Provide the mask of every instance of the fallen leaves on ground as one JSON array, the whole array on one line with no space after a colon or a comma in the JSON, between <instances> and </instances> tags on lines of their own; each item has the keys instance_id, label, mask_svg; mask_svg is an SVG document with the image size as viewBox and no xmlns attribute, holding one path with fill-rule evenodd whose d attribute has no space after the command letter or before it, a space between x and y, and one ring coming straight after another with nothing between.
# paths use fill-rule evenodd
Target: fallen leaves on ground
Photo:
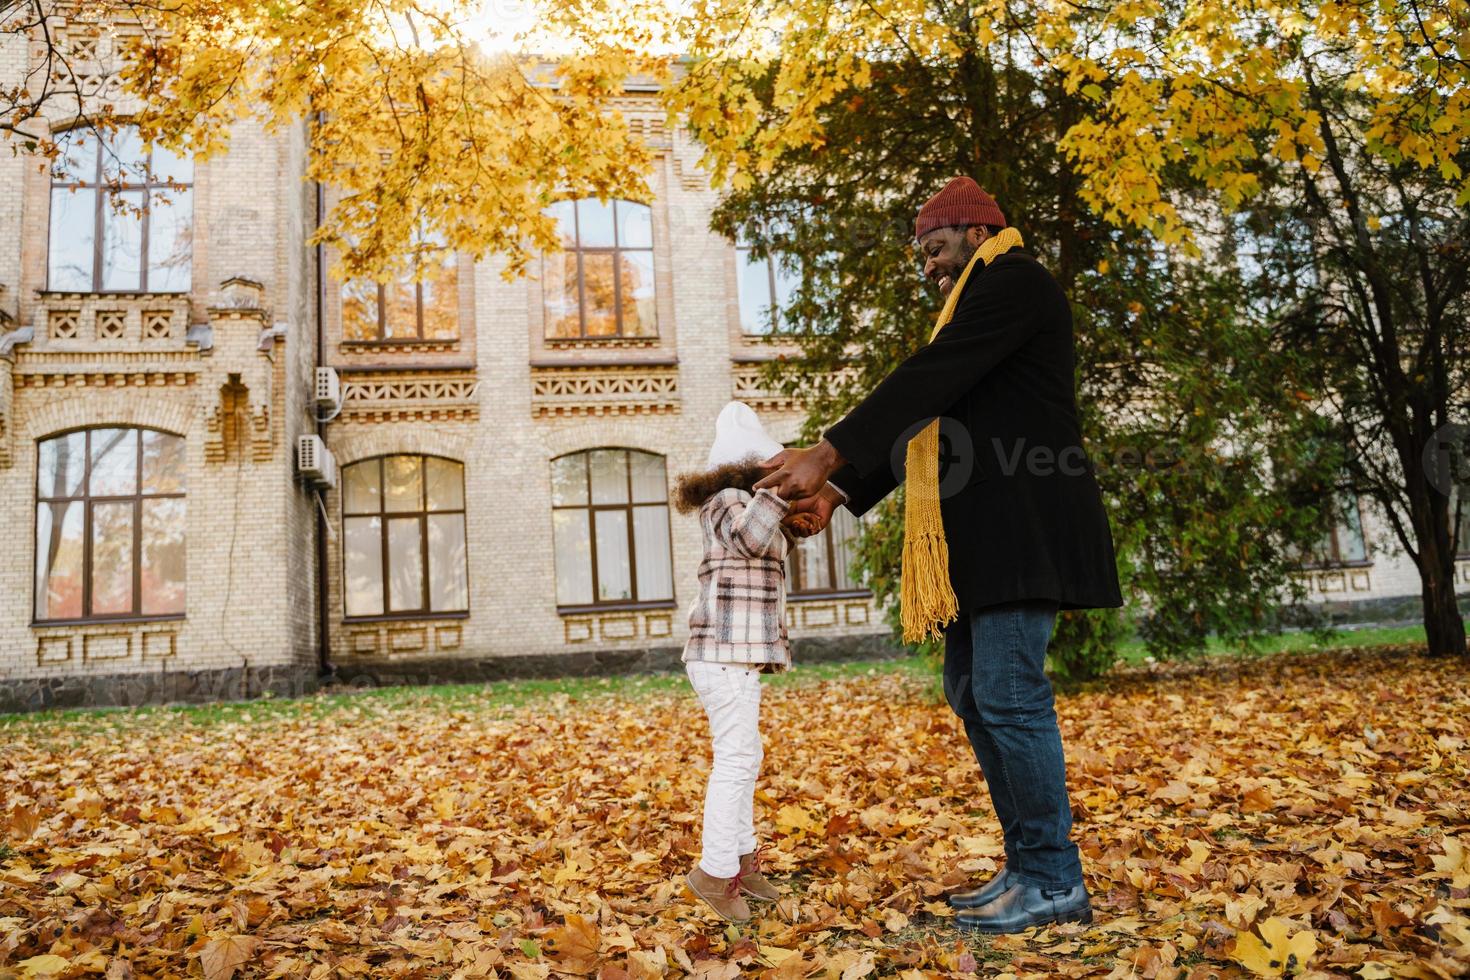
<instances>
[{"instance_id":1,"label":"fallen leaves on ground","mask_svg":"<svg viewBox=\"0 0 1470 980\"><path fill-rule=\"evenodd\" d=\"M999 828L958 723L924 680L886 669L854 679L767 689L763 718L767 757L756 808L770 868L789 894L744 928L726 927L687 897L681 879L695 860L709 741L694 696L554 698L501 714L419 699L405 706L306 700L265 721L194 724L171 712L11 725L0 760L0 976L430 977L729 977L1010 976L1184 977L1267 976L1450 978L1470 974L1470 792L1465 751L1470 732L1470 679L1465 666L1399 650L1237 661L1120 677L1091 692L1059 698L1076 827L1097 915L1094 923L981 940L957 936L942 898L949 889L990 876L1001 853Z\"/></svg>"}]
</instances>

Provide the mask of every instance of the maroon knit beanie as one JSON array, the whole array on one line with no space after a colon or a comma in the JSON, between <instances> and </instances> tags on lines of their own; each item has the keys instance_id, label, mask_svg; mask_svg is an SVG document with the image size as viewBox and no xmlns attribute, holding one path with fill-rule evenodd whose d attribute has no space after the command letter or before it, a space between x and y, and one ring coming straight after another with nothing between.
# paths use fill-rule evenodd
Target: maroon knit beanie
<instances>
[{"instance_id":1,"label":"maroon knit beanie","mask_svg":"<svg viewBox=\"0 0 1470 980\"><path fill-rule=\"evenodd\" d=\"M962 176L951 179L940 192L927 201L919 211L916 221L915 239L919 239L932 230L942 227L984 225L1003 228L1007 221L994 199L969 177Z\"/></svg>"}]
</instances>

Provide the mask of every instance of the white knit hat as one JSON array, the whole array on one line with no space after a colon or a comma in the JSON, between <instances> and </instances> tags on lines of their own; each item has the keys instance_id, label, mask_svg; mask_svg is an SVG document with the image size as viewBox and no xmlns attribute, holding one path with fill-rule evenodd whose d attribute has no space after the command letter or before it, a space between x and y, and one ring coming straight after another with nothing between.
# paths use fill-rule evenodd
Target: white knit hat
<instances>
[{"instance_id":1,"label":"white knit hat","mask_svg":"<svg viewBox=\"0 0 1470 980\"><path fill-rule=\"evenodd\" d=\"M712 469L719 466L753 460L758 461L764 460L780 452L784 447L765 432L757 415L748 405L739 401L732 401L723 408L716 421L716 435L707 460L707 466Z\"/></svg>"}]
</instances>

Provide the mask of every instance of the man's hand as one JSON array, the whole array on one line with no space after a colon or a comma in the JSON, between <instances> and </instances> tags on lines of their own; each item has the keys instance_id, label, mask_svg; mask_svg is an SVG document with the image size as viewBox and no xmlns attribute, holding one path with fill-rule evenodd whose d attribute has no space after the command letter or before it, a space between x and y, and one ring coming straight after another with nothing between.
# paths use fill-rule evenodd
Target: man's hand
<instances>
[{"instance_id":1,"label":"man's hand","mask_svg":"<svg viewBox=\"0 0 1470 980\"><path fill-rule=\"evenodd\" d=\"M842 497L829 486L824 484L823 489L813 496L799 499L791 502L785 522L800 536L805 537L818 533L829 525L835 509L841 502Z\"/></svg>"},{"instance_id":2,"label":"man's hand","mask_svg":"<svg viewBox=\"0 0 1470 980\"><path fill-rule=\"evenodd\" d=\"M845 461L832 445L824 439L814 446L803 449L785 449L759 465L773 471L754 485L756 489L770 489L785 500L792 501L815 496L821 491L828 479Z\"/></svg>"}]
</instances>

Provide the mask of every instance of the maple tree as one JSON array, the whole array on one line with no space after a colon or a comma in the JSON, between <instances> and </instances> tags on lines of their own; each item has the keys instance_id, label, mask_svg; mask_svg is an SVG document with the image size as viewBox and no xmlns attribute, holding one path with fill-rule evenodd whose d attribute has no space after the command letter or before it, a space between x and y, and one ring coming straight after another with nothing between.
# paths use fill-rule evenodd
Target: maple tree
<instances>
[{"instance_id":1,"label":"maple tree","mask_svg":"<svg viewBox=\"0 0 1470 980\"><path fill-rule=\"evenodd\" d=\"M779 10L739 0L702 0L690 20L695 63L671 99L701 137L711 172L737 192L748 191L802 152L812 157L851 151L828 127L837 105L858 101L895 66L953 65L948 83L973 87L973 108L1005 112L997 65L1025 58L1084 106L1039 99L1030 108L1056 111L1061 151L1078 182L1071 192L1114 226L1145 228L1163 244L1211 265L1226 258L1251 288L1260 322L1275 327L1276 347L1299 345L1312 356L1305 371L1282 379L1340 425L1351 489L1374 497L1419 570L1432 651L1466 656L1466 633L1454 596L1455 527L1450 488L1426 464L1470 414L1470 245L1470 5L1461 0L1408 4L1370 0L1280 5L1252 0L1183 4L1163 0L1018 6L995 0L934 8L923 0L785 5ZM987 145L967 162L992 183L1006 148ZM909 92L920 114L941 86L920 71ZM1470 475L1460 444L1454 467L1462 484ZM953 112L945 122L961 126L966 114ZM996 193L1010 190L1002 167Z\"/></svg>"},{"instance_id":2,"label":"maple tree","mask_svg":"<svg viewBox=\"0 0 1470 980\"><path fill-rule=\"evenodd\" d=\"M1419 571L1431 651L1466 656L1466 634L1454 591L1457 514L1453 486L1470 480L1464 424L1470 417L1470 4L1458 0L1425 4L1325 2L1283 6L1222 0L1202 16L1164 4L1126 4L1052 24L1053 61L1097 107L1062 140L1086 181L1080 193L1112 219L1147 227L1162 239L1195 249L1203 231L1237 240L1255 277L1276 296L1261 312L1282 336L1314 353L1315 377L1294 379L1340 425L1351 489L1372 496Z\"/></svg>"},{"instance_id":3,"label":"maple tree","mask_svg":"<svg viewBox=\"0 0 1470 980\"><path fill-rule=\"evenodd\" d=\"M730 929L683 893L679 877L696 860L706 758L688 748L705 719L681 680L667 679L649 691L542 698L511 709L485 688L239 705L200 719L172 710L1 720L0 973L28 976L405 976L798 977L1089 976L1453 977L1470 970L1470 689L1459 666L1403 648L1200 663L1117 675L1090 692L1058 698L1078 840L1098 916L1092 927L1068 926L968 943L955 935L943 894L992 871L1001 855L1000 833L959 724L922 670L886 668L815 683L797 672L764 692L766 762L756 809L757 829L788 895L743 929Z\"/></svg>"},{"instance_id":4,"label":"maple tree","mask_svg":"<svg viewBox=\"0 0 1470 980\"><path fill-rule=\"evenodd\" d=\"M818 146L793 145L769 158L767 171L726 194L714 217L715 228L752 244L752 255L768 255L802 281L780 319L780 340L798 343L801 354L768 364L769 384L807 398L809 437L837 419L925 340L940 297L920 276L912 240L914 205L958 173L972 174L996 193L1003 209L1073 301L1082 425L1107 503L1125 591L1134 600L1151 653L1166 658L1200 653L1211 633L1237 642L1278 626L1280 601L1302 597L1298 558L1331 523L1328 490L1336 463L1318 414L1280 382L1310 369L1310 356L1276 342L1237 307L1243 283L1227 264L1189 262L1140 229L1114 227L1080 198L1081 179L1057 145L1088 104L1055 71L1037 70L1028 36L1036 22L1015 13L989 48L982 42L991 26L944 2L928 5L928 21L946 26L959 49L920 52L896 39L869 39L872 68L863 84L838 91L816 117L824 134ZM1072 678L1092 677L1110 667L1126 627L1116 610L1064 614L1050 650L1055 670ZM861 545L861 561L880 602L897 596L902 501L896 496L878 507ZM779 128L786 109L778 103L775 62L740 67L763 114L761 128ZM969 434L977 458L997 455L984 432ZM1233 451L1217 452L1229 433ZM1302 453L1309 442L1327 451Z\"/></svg>"},{"instance_id":5,"label":"maple tree","mask_svg":"<svg viewBox=\"0 0 1470 980\"><path fill-rule=\"evenodd\" d=\"M610 105L628 77L665 70L666 61L644 53L656 38L634 26L618 36L589 31L577 4L552 5L497 48L482 35L494 24L476 0L314 0L310 3L238 2L231 0L86 0L70 4L28 0L0 13L0 41L37 44L42 53L20 83L0 92L0 117L8 134L36 153L55 153L50 124L82 120L105 130L125 118L148 141L188 150L201 159L226 151L233 128L250 122L306 140L305 176L333 187L332 204L317 236L341 256L340 274L390 280L403 273L431 274L443 249L503 258L508 273L522 272L530 258L557 246L555 222L544 209L562 197L646 198L651 152ZM85 50L104 61L121 86L109 97L85 90L70 43L96 38L109 42Z\"/></svg>"}]
</instances>

